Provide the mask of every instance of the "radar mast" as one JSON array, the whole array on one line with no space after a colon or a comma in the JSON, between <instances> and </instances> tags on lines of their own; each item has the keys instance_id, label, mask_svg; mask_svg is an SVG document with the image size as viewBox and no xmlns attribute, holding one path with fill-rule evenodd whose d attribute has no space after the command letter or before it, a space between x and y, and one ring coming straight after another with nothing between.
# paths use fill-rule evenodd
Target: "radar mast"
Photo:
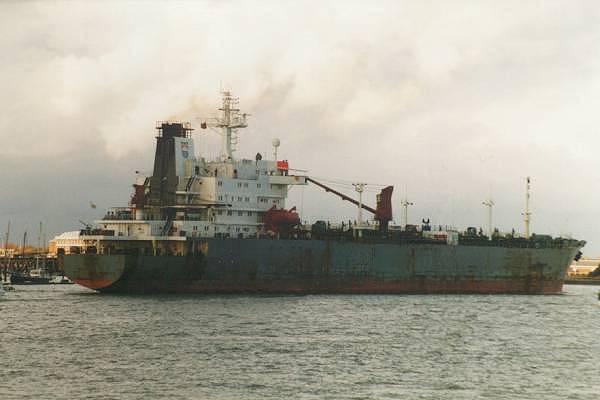
<instances>
[{"instance_id":1,"label":"radar mast","mask_svg":"<svg viewBox=\"0 0 600 400\"><path fill-rule=\"evenodd\" d=\"M222 91L222 107L218 109L221 111L221 116L217 120L215 126L222 129L219 133L222 138L222 143L220 156L222 161L233 160L233 152L237 150L237 145L239 141L238 129L247 127L246 118L249 114L244 113L240 113L239 104L239 98L233 97L229 91Z\"/></svg>"}]
</instances>

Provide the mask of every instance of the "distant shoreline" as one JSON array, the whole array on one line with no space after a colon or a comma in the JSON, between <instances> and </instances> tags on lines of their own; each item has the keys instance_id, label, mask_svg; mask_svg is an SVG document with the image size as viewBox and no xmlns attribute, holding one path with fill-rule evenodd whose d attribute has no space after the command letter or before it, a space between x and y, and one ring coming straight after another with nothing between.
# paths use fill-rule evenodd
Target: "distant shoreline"
<instances>
[{"instance_id":1,"label":"distant shoreline","mask_svg":"<svg viewBox=\"0 0 600 400\"><path fill-rule=\"evenodd\" d=\"M566 279L564 280L564 284L583 285L600 285L600 279L588 278L575 278L571 279Z\"/></svg>"}]
</instances>

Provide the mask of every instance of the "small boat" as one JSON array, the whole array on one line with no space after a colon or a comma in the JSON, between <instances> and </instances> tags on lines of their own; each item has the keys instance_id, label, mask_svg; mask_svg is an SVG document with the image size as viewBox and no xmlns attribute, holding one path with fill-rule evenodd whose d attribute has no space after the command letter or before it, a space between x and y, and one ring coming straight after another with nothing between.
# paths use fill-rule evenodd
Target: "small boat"
<instances>
[{"instance_id":1,"label":"small boat","mask_svg":"<svg viewBox=\"0 0 600 400\"><path fill-rule=\"evenodd\" d=\"M54 284L72 284L75 283L68 278L69 277L59 275L56 275L51 279L49 283Z\"/></svg>"},{"instance_id":2,"label":"small boat","mask_svg":"<svg viewBox=\"0 0 600 400\"><path fill-rule=\"evenodd\" d=\"M34 269L27 273L19 273L15 272L11 273L10 277L10 281L12 285L27 284L49 284L51 278L42 272L44 271L40 269Z\"/></svg>"}]
</instances>

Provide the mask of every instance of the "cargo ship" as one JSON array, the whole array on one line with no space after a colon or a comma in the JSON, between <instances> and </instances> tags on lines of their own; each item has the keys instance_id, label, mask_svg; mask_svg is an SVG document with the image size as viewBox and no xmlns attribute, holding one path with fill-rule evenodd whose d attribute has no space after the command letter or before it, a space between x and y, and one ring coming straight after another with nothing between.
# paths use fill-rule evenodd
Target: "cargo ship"
<instances>
[{"instance_id":1,"label":"cargo ship","mask_svg":"<svg viewBox=\"0 0 600 400\"><path fill-rule=\"evenodd\" d=\"M76 254L59 254L59 262L66 276L78 284L106 293L333 293L382 294L418 293L489 293L548 294L561 293L566 270L585 242L546 235L486 234L474 228L461 231L431 226L428 219L420 225L392 226L392 186L384 187L378 195L375 208L362 203L363 184L356 184L359 200L340 192L303 172L291 168L288 161L277 157L279 139L273 139L274 157L269 161L258 152L254 159L235 158L239 130L247 126L247 115L240 112L238 99L224 91L219 116L199 123L201 128L221 134L221 149L218 157L208 160L196 154L190 122L158 121L153 171L151 176L137 176L128 206L109 209L102 219L82 230L80 237L84 244ZM339 224L325 220L303 225L295 208L286 209L286 199L290 186L313 184L358 207L360 219ZM370 223L362 222L362 210L374 216Z\"/></svg>"}]
</instances>

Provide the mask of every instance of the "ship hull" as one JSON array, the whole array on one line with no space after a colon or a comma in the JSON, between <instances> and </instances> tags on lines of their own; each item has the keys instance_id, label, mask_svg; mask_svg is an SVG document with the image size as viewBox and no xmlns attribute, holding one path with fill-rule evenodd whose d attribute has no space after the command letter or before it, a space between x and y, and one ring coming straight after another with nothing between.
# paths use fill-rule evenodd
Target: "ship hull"
<instances>
[{"instance_id":1,"label":"ship hull","mask_svg":"<svg viewBox=\"0 0 600 400\"><path fill-rule=\"evenodd\" d=\"M366 294L439 293L552 294L561 292L566 270L578 248L516 248L491 246L459 245L369 243L317 240L217 239L207 239L200 242L202 250L189 256L163 255L76 254L63 256L62 261L65 274L76 283L102 292L125 293L338 293Z\"/></svg>"}]
</instances>

